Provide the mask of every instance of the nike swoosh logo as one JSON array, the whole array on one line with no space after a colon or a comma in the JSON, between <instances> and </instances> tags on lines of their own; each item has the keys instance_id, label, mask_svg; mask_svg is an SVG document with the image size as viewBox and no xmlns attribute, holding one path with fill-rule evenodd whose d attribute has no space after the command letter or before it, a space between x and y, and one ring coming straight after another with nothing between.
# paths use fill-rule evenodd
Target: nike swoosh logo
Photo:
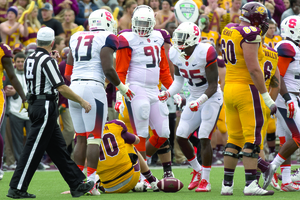
<instances>
[{"instance_id":1,"label":"nike swoosh logo","mask_svg":"<svg viewBox=\"0 0 300 200\"><path fill-rule=\"evenodd\" d=\"M218 100L221 100L221 98L218 98Z\"/></svg>"},{"instance_id":2,"label":"nike swoosh logo","mask_svg":"<svg viewBox=\"0 0 300 200\"><path fill-rule=\"evenodd\" d=\"M154 40L154 42L157 42L159 40Z\"/></svg>"},{"instance_id":3,"label":"nike swoosh logo","mask_svg":"<svg viewBox=\"0 0 300 200\"><path fill-rule=\"evenodd\" d=\"M198 64L192 64L192 66L196 66Z\"/></svg>"}]
</instances>

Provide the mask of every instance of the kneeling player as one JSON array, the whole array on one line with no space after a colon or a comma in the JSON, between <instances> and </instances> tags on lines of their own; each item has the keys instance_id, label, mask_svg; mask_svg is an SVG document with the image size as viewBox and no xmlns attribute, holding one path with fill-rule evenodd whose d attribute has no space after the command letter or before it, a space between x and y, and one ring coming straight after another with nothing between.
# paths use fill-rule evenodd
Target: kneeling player
<instances>
[{"instance_id":1,"label":"kneeling player","mask_svg":"<svg viewBox=\"0 0 300 200\"><path fill-rule=\"evenodd\" d=\"M107 123L106 124L104 129L103 136L100 147L100 155L98 163L97 172L101 181L101 185L104 189L106 193L125 193L135 188L139 180L140 174L140 166L142 173L146 178L149 182L151 186L154 191L158 191L157 184L158 180L153 176L142 157L135 149L132 145L139 143L139 138L132 134L127 132L127 127L122 121L118 120L114 120ZM136 188L136 190L144 190L144 188L140 189Z\"/></svg>"}]
</instances>

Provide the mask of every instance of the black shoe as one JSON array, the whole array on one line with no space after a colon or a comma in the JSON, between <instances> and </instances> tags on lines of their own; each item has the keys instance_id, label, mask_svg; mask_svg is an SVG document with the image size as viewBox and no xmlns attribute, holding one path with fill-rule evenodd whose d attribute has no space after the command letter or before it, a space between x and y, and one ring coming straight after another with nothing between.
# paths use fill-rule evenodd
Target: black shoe
<instances>
[{"instance_id":1,"label":"black shoe","mask_svg":"<svg viewBox=\"0 0 300 200\"><path fill-rule=\"evenodd\" d=\"M14 199L27 198L36 198L36 195L27 193L27 192L16 189L9 188L8 193L6 196Z\"/></svg>"},{"instance_id":2,"label":"black shoe","mask_svg":"<svg viewBox=\"0 0 300 200\"><path fill-rule=\"evenodd\" d=\"M92 181L88 181L90 182L78 184L80 185L74 190L72 189L70 190L71 192L72 197L79 197L90 191L94 186L94 182Z\"/></svg>"}]
</instances>

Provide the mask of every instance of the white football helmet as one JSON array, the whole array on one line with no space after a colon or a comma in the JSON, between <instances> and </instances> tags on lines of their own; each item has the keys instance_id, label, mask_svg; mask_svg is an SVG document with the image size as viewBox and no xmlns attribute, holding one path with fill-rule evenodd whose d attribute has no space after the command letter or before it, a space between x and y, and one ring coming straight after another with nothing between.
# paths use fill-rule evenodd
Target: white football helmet
<instances>
[{"instance_id":1,"label":"white football helmet","mask_svg":"<svg viewBox=\"0 0 300 200\"><path fill-rule=\"evenodd\" d=\"M178 49L182 50L190 46L195 46L193 45L198 44L201 36L201 32L198 26L195 24L191 22L184 22L180 24L175 31L174 31L172 40L174 43L174 47Z\"/></svg>"},{"instance_id":2,"label":"white football helmet","mask_svg":"<svg viewBox=\"0 0 300 200\"><path fill-rule=\"evenodd\" d=\"M100 9L93 11L90 15L88 20L89 24L89 27L91 31L96 30L103 29L107 31L109 31L115 34L116 34L117 30L117 24L113 17L113 15L108 11L104 9Z\"/></svg>"},{"instance_id":3,"label":"white football helmet","mask_svg":"<svg viewBox=\"0 0 300 200\"><path fill-rule=\"evenodd\" d=\"M150 35L153 30L154 26L156 22L155 21L154 13L151 7L145 5L141 5L137 7L136 7L133 13L132 20L132 31L142 37L146 37Z\"/></svg>"},{"instance_id":4,"label":"white football helmet","mask_svg":"<svg viewBox=\"0 0 300 200\"><path fill-rule=\"evenodd\" d=\"M300 17L295 15L285 18L281 23L281 36L284 37L288 37L293 40L299 42L300 42Z\"/></svg>"}]
</instances>

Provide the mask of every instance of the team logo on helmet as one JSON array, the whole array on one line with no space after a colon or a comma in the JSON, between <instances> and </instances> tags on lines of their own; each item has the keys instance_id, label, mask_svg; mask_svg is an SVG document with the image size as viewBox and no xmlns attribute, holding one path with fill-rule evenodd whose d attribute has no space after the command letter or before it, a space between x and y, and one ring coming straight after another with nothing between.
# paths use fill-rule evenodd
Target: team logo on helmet
<instances>
[{"instance_id":1,"label":"team logo on helmet","mask_svg":"<svg viewBox=\"0 0 300 200\"><path fill-rule=\"evenodd\" d=\"M191 18L195 10L195 6L193 4L189 3L184 3L180 4L180 9L184 17L188 20Z\"/></svg>"},{"instance_id":2,"label":"team logo on helmet","mask_svg":"<svg viewBox=\"0 0 300 200\"><path fill-rule=\"evenodd\" d=\"M257 13L264 14L266 10L265 9L263 6L259 6L261 7L257 7L255 12Z\"/></svg>"}]
</instances>

